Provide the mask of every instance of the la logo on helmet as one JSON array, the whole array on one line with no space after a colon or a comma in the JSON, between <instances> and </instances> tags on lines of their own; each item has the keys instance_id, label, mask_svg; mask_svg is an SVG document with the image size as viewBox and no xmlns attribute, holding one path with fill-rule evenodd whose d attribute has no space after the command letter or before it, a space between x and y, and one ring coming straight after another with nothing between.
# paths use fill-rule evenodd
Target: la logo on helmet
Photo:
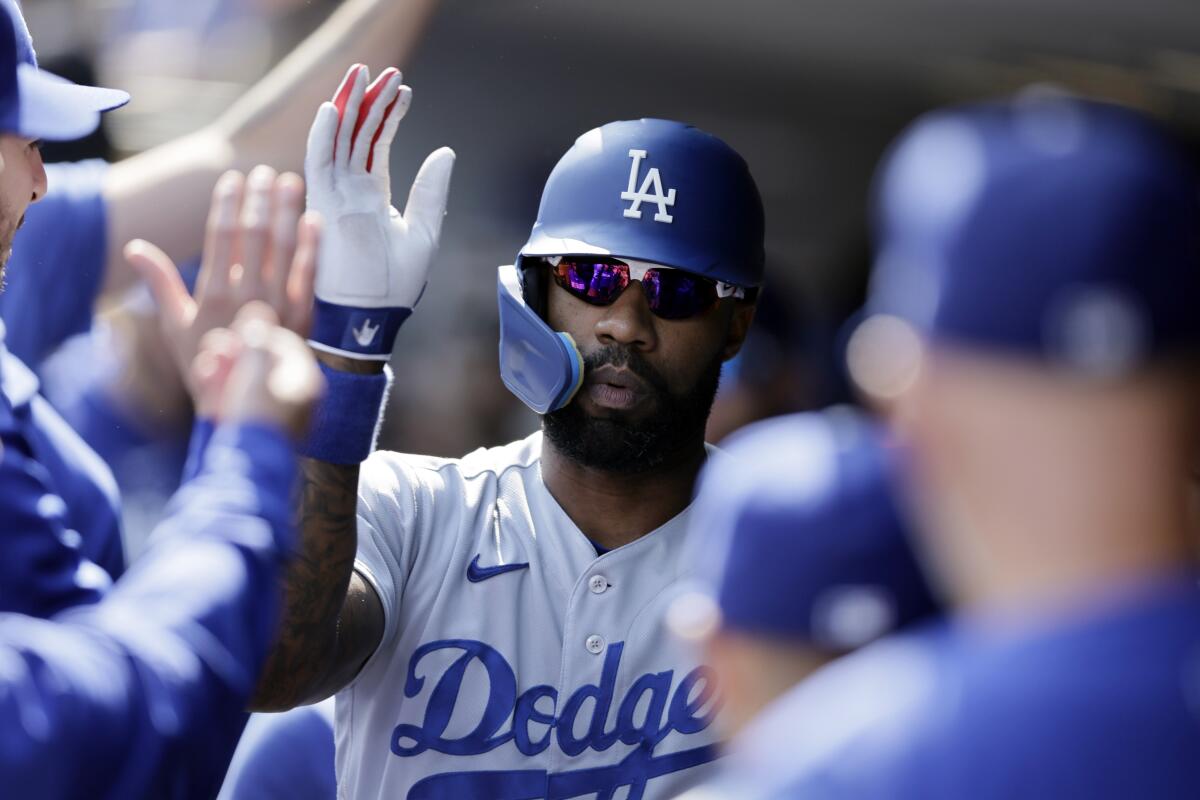
<instances>
[{"instance_id":1,"label":"la logo on helmet","mask_svg":"<svg viewBox=\"0 0 1200 800\"><path fill-rule=\"evenodd\" d=\"M667 213L667 208L674 205L676 192L673 187L664 195L661 177L658 168L650 168L640 188L635 192L640 163L647 155L647 151L638 149L630 149L628 153L632 160L627 191L621 192L621 199L632 201L632 205L623 212L624 217L638 219L642 217L641 206L642 202L654 203L659 208L652 219L657 222L671 223L674 217Z\"/></svg>"}]
</instances>

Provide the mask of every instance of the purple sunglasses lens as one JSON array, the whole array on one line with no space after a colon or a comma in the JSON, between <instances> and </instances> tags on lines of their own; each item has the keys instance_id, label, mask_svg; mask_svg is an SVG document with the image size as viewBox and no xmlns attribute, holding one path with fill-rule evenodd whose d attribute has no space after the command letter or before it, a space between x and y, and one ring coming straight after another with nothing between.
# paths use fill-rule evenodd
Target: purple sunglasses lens
<instances>
[{"instance_id":1,"label":"purple sunglasses lens","mask_svg":"<svg viewBox=\"0 0 1200 800\"><path fill-rule=\"evenodd\" d=\"M628 267L600 262L564 261L555 266L554 273L559 284L580 298L593 303L603 305L613 302L628 284Z\"/></svg>"},{"instance_id":2,"label":"purple sunglasses lens","mask_svg":"<svg viewBox=\"0 0 1200 800\"><path fill-rule=\"evenodd\" d=\"M717 300L715 286L711 281L695 277L678 270L662 270L652 269L647 272L642 281L651 310L660 317L667 319L684 319L695 315L709 308Z\"/></svg>"},{"instance_id":3,"label":"purple sunglasses lens","mask_svg":"<svg viewBox=\"0 0 1200 800\"><path fill-rule=\"evenodd\" d=\"M708 309L717 299L715 284L711 281L679 270L661 269L649 269L641 281L651 312L664 319L685 319ZM551 269L557 283L577 297L594 305L608 305L615 301L630 283L629 266L598 261L570 260L564 259Z\"/></svg>"}]
</instances>

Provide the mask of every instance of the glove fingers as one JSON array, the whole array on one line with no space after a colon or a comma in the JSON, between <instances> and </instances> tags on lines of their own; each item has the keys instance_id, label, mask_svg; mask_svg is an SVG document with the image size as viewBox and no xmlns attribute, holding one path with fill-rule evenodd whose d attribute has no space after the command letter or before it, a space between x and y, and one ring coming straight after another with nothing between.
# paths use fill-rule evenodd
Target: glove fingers
<instances>
[{"instance_id":1,"label":"glove fingers","mask_svg":"<svg viewBox=\"0 0 1200 800\"><path fill-rule=\"evenodd\" d=\"M435 245L438 239L446 207L450 181L455 159L455 152L447 146L433 152L422 165L412 186L404 214L404 218L409 224L424 231L430 242Z\"/></svg>"},{"instance_id":2,"label":"glove fingers","mask_svg":"<svg viewBox=\"0 0 1200 800\"><path fill-rule=\"evenodd\" d=\"M356 62L349 67L332 100L337 109L340 116L344 111L352 91L354 84L359 72L365 68L365 65Z\"/></svg>"},{"instance_id":3,"label":"glove fingers","mask_svg":"<svg viewBox=\"0 0 1200 800\"><path fill-rule=\"evenodd\" d=\"M371 155L367 167L368 171L386 181L389 179L390 149L399 125L411 105L412 91L409 86L400 86L396 97L388 109L385 117L376 134L371 146Z\"/></svg>"},{"instance_id":4,"label":"glove fingers","mask_svg":"<svg viewBox=\"0 0 1200 800\"><path fill-rule=\"evenodd\" d=\"M342 81L332 99L332 103L336 109L340 120L344 116L344 112L353 90L359 72L366 68L364 64L356 63L349 67ZM335 131L335 140L337 135Z\"/></svg>"},{"instance_id":5,"label":"glove fingers","mask_svg":"<svg viewBox=\"0 0 1200 800\"><path fill-rule=\"evenodd\" d=\"M363 101L367 85L368 73L366 66L360 66L354 76L350 92L343 105L339 106L340 118L334 152L334 160L337 165L344 165L348 164L352 150L355 125L347 122L351 120L357 120ZM339 105L337 100L334 105Z\"/></svg>"},{"instance_id":6,"label":"glove fingers","mask_svg":"<svg viewBox=\"0 0 1200 800\"><path fill-rule=\"evenodd\" d=\"M220 293L228 291L236 241L238 213L241 205L245 181L240 172L229 171L220 178L214 188L209 214L206 225L205 240L200 270L197 279L195 296L201 299L213 293Z\"/></svg>"},{"instance_id":7,"label":"glove fingers","mask_svg":"<svg viewBox=\"0 0 1200 800\"><path fill-rule=\"evenodd\" d=\"M319 188L327 192L332 190L332 181L331 170L334 154L334 144L339 124L338 110L333 103L327 102L320 105L310 130L306 149L305 166L306 181L310 189Z\"/></svg>"},{"instance_id":8,"label":"glove fingers","mask_svg":"<svg viewBox=\"0 0 1200 800\"><path fill-rule=\"evenodd\" d=\"M356 125L353 149L350 158L350 167L356 172L367 170L371 154L371 146L377 136L386 113L395 101L402 77L397 70L389 69L378 78L367 91Z\"/></svg>"}]
</instances>

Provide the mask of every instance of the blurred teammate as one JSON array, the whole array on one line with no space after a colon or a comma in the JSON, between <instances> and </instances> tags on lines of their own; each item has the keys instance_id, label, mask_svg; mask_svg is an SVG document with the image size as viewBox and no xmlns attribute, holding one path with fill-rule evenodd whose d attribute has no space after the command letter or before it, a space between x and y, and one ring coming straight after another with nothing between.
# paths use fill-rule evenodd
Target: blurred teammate
<instances>
[{"instance_id":1,"label":"blurred teammate","mask_svg":"<svg viewBox=\"0 0 1200 800\"><path fill-rule=\"evenodd\" d=\"M27 208L47 194L46 176L38 146L40 138L69 139L86 134L98 126L100 113L125 104L129 95L115 90L77 86L38 70L30 39L18 7L10 0L0 1L0 288L5 281L15 233L21 225ZM37 382L25 365L5 348L6 327L0 322L0 410L25 449L20 454L37 464L51 493L58 498L70 532L64 543L71 549L83 547L84 557L104 570L90 570L87 577L93 591L103 590L124 568L116 509L116 491L102 463L37 393ZM46 561L11 558L2 565L6 579L0 582L0 607L37 613L38 570L29 567L46 565ZM39 497L5 497L6 502L31 507Z\"/></svg>"},{"instance_id":2,"label":"blurred teammate","mask_svg":"<svg viewBox=\"0 0 1200 800\"><path fill-rule=\"evenodd\" d=\"M792 688L831 661L878 638L930 618L938 609L912 552L896 496L898 454L882 442L879 428L851 409L844 408L779 418L749 426L729 440L725 458L711 462L702 474L693 524L693 551L701 590L680 597L669 612L674 632L698 643L721 683L724 706L719 722L732 737L718 782L686 796L743 798L790 763L792 748L799 738L821 734L791 708Z\"/></svg>"},{"instance_id":3,"label":"blurred teammate","mask_svg":"<svg viewBox=\"0 0 1200 800\"><path fill-rule=\"evenodd\" d=\"M8 611L0 614L0 657L7 666L0 680L0 779L13 797L64 798L209 797L214 792L244 721L242 708L263 659L279 610L273 584L293 540L287 511L295 464L284 430L298 433L321 380L300 342L270 326L271 312L247 312L235 333L226 333L221 348L204 348L195 375L204 399L220 409L219 425L198 460L196 474L178 494L171 515L157 528L154 548L97 603L71 607L47 620ZM6 538L57 540L67 534L62 513L46 513L46 499L33 509L16 501L32 489L49 498L38 464L21 455L26 442L5 422L0 460L0 509L6 521ZM65 563L64 579L69 581L71 564Z\"/></svg>"},{"instance_id":4,"label":"blurred teammate","mask_svg":"<svg viewBox=\"0 0 1200 800\"><path fill-rule=\"evenodd\" d=\"M861 386L890 404L895 423L911 441L925 520L923 543L958 611L951 625L870 647L808 683L808 703L795 706L826 734L794 752L790 797L995 798L1180 798L1200 796L1200 705L1200 592L1186 517L1185 483L1194 453L1200 349L1200 210L1194 166L1155 125L1134 112L1105 104L1045 94L928 115L902 136L883 169L879 192L880 247L866 321L850 342L851 369ZM873 689L889 701L851 716L838 706Z\"/></svg>"},{"instance_id":5,"label":"blurred teammate","mask_svg":"<svg viewBox=\"0 0 1200 800\"><path fill-rule=\"evenodd\" d=\"M298 707L282 713L252 713L231 762L217 800L335 800L337 793L335 767L334 700L330 698L319 703Z\"/></svg>"},{"instance_id":6,"label":"blurred teammate","mask_svg":"<svg viewBox=\"0 0 1200 800\"><path fill-rule=\"evenodd\" d=\"M156 243L195 280L209 198L220 176L229 170L248 171L257 164L269 164L281 172L301 169L304 150L303 128L344 67L343 52L373 64L408 59L437 0L346 0L329 18L274 69L214 121L194 133L110 165L97 161L47 165L47 198L30 209L0 299L0 315L8 326L7 347L37 375L23 375L27 394L39 389L66 421L111 467L123 498L119 505L105 465L92 458L104 496L90 503L74 502L72 527L81 533L85 553L115 576L124 568L116 530L121 530L129 557L137 557L153 522L178 483L190 422L187 391L160 334L159 322L122 253L126 242L139 237Z\"/></svg>"},{"instance_id":7,"label":"blurred teammate","mask_svg":"<svg viewBox=\"0 0 1200 800\"><path fill-rule=\"evenodd\" d=\"M182 370L187 371L200 337L210 328L227 325L240 304L257 297L268 299L295 330L306 328L313 260L291 259L297 247L297 220L303 209L303 183L295 174L277 179L270 169L266 181L254 181L245 190L239 173L230 173L217 190L202 275L213 278L200 293L199 305L177 301L170 308L177 313L169 340ZM39 464L69 532L63 541L102 570L88 570L88 578L99 591L124 569L117 513L117 493L110 474L99 459L38 393L38 381L24 363L4 348L3 333L21 334L27 326L45 325L53 330L65 315L52 311L44 318L24 317L19 328L9 321L0 330L0 400L27 446L26 456ZM46 175L37 145L39 138L70 139L96 128L100 112L129 99L125 92L72 85L37 69L31 41L17 7L8 0L0 0L0 55L8 59L2 68L9 87L0 107L0 140L4 147L0 189L0 245L7 277L7 256L28 207L44 198L47 190ZM43 289L31 304L44 309L69 308L79 295L88 296L87 287L72 283L70 273L56 276L53 264L38 264L36 254L31 260ZM27 584L36 584L36 572L12 558L4 566L12 575L0 588L16 602L28 600ZM132 247L135 262L147 250L159 251L143 242ZM310 222L300 228L300 238L316 236ZM244 280L227 279L236 271Z\"/></svg>"},{"instance_id":8,"label":"blurred teammate","mask_svg":"<svg viewBox=\"0 0 1200 800\"><path fill-rule=\"evenodd\" d=\"M88 475L61 471L83 458L69 449L68 431L36 396L10 402L12 369L20 379L21 362L5 353L0 369L5 391L0 407L0 552L0 777L6 794L22 797L204 797L214 792L245 717L241 710L260 667L277 618L276 578L291 541L288 502L295 466L285 431L298 434L320 386L319 372L299 338L277 327L270 307L246 310L233 331L213 328L203 342L178 340L200 356L189 361L198 407L206 409L215 428L197 442L195 466L170 518L162 524L153 552L101 599L94 568L78 551L79 534L70 527L77 484ZM41 138L71 138L95 129L101 111L127 99L123 93L68 84L37 69L19 16L0 8L0 245L5 260L25 208L45 193L45 176L36 142ZM263 242L293 274L311 276L316 247L315 227L298 224L299 205L288 222L300 235L299 248L279 226ZM229 239L245 248L253 234L235 227Z\"/></svg>"},{"instance_id":9,"label":"blurred teammate","mask_svg":"<svg viewBox=\"0 0 1200 800\"><path fill-rule=\"evenodd\" d=\"M333 388L305 462L304 522L308 560L289 579L289 618L258 697L262 705L285 707L337 693L339 789L349 795L464 798L609 796L623 787L636 796L668 797L700 780L714 756L716 689L710 670L665 635L665 609L685 570L682 555L694 478L708 455L702 435L722 362L736 354L752 318L763 258L761 203L743 160L716 138L683 124L654 120L613 123L582 135L550 174L535 228L516 265L500 268L501 370L508 387L544 417L544 434L454 460L381 453L368 463L358 492L359 463L368 455L395 332L421 294L441 221L453 154L439 150L421 168L403 216L391 210L381 170L400 114L408 94L386 73L369 93L364 70L354 70L338 99L345 100L341 126L334 106L322 106L309 137L309 204L329 218L313 335Z\"/></svg>"},{"instance_id":10,"label":"blurred teammate","mask_svg":"<svg viewBox=\"0 0 1200 800\"><path fill-rule=\"evenodd\" d=\"M234 329L201 348L194 375L199 400L219 409L216 430L198 454L195 473L175 497L171 514L156 530L154 547L97 603L71 606L48 619L7 611L0 612L0 776L6 795L41 799L66 798L212 797L244 723L243 708L279 619L276 581L293 542L288 510L296 463L286 433L300 433L321 379L301 339L274 325L271 309L261 306L244 311ZM0 418L0 511L6 521L6 538L43 539L49 547L67 534L61 502L48 492L40 466L23 453L28 446L9 419ZM81 566L77 552L68 550L62 560L62 584ZM19 501L32 490L43 494L34 508Z\"/></svg>"},{"instance_id":11,"label":"blurred teammate","mask_svg":"<svg viewBox=\"0 0 1200 800\"><path fill-rule=\"evenodd\" d=\"M925 619L937 608L914 557L894 497L895 454L884 445L875 426L847 407L824 412L783 417L751 425L730 438L725 458L711 462L702 474L697 493L693 550L702 591L682 597L672 609L672 626L685 636L698 638L709 662L721 677L726 706L721 722L735 734L775 699L824 664L887 633Z\"/></svg>"}]
</instances>

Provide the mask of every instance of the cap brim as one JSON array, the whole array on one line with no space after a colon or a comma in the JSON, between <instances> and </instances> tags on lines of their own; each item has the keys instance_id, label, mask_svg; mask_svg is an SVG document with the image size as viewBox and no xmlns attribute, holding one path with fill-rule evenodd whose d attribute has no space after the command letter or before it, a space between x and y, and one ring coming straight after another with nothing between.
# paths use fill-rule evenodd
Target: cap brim
<instances>
[{"instance_id":1,"label":"cap brim","mask_svg":"<svg viewBox=\"0 0 1200 800\"><path fill-rule=\"evenodd\" d=\"M19 99L18 130L12 132L29 138L64 141L80 138L93 132L99 125L101 113L123 106L131 99L126 92L105 88L79 85L27 64L18 64L17 74Z\"/></svg>"}]
</instances>

